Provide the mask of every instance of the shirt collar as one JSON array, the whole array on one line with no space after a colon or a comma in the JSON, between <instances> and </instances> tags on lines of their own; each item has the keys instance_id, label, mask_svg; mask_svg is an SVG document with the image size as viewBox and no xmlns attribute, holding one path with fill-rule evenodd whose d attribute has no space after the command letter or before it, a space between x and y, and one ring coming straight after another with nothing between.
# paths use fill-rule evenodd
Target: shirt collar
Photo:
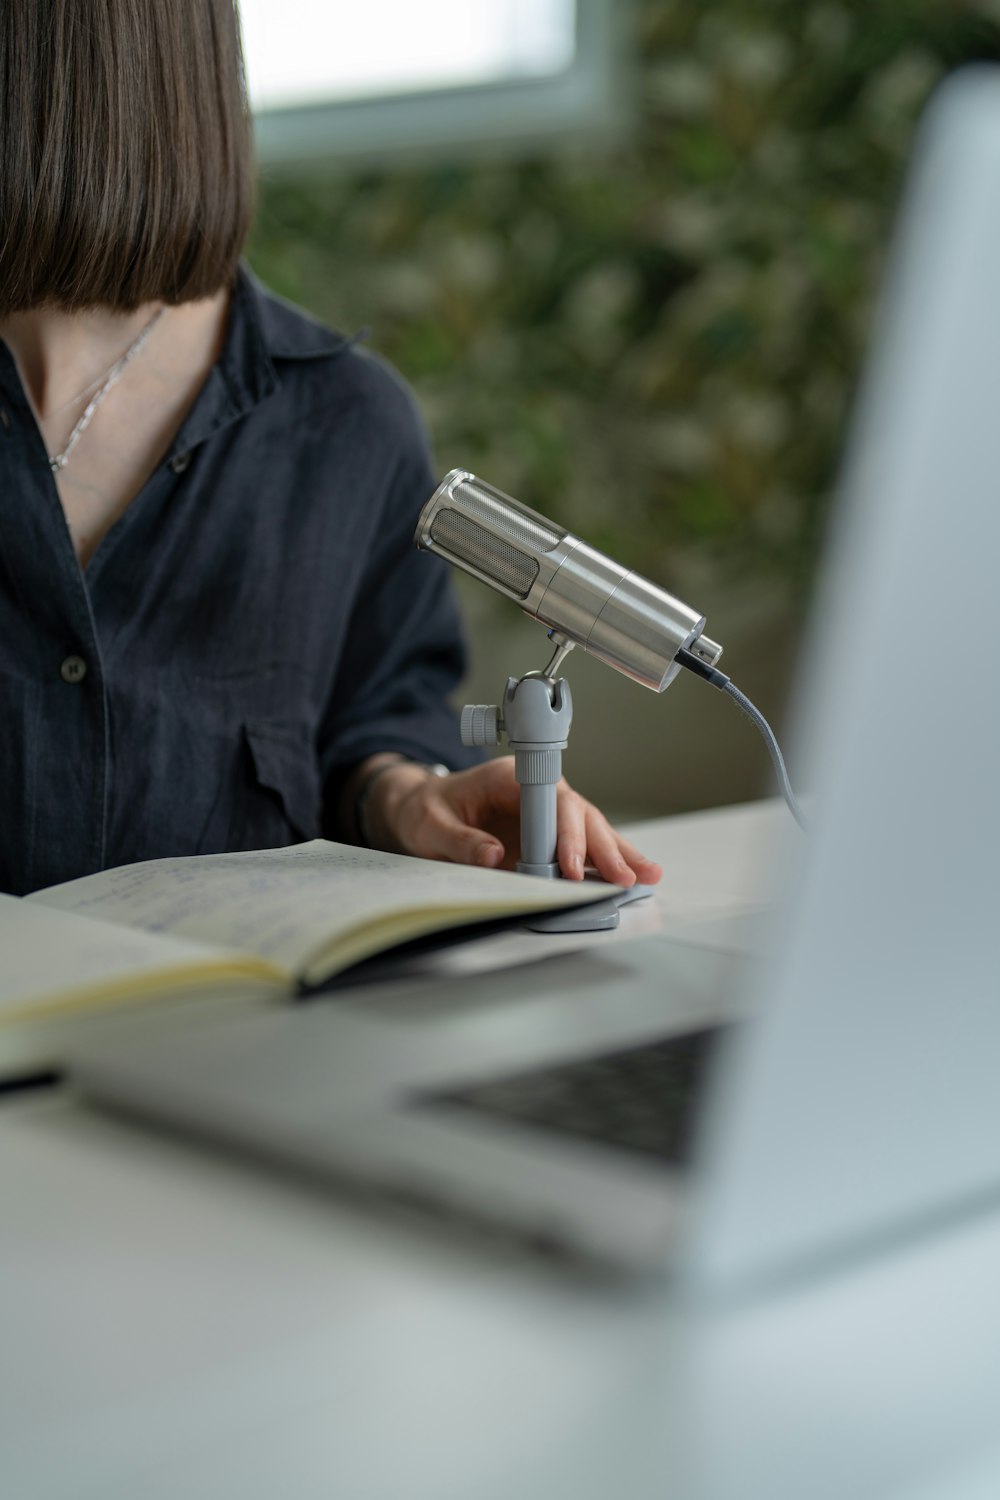
<instances>
[{"instance_id":1,"label":"shirt collar","mask_svg":"<svg viewBox=\"0 0 1000 1500\"><path fill-rule=\"evenodd\" d=\"M221 356L210 372L196 402L177 434L167 460L179 457L249 412L277 389L281 381L275 363L338 356L354 341L328 330L305 313L265 290L244 262L240 262L231 297L228 323Z\"/></svg>"},{"instance_id":2,"label":"shirt collar","mask_svg":"<svg viewBox=\"0 0 1000 1500\"><path fill-rule=\"evenodd\" d=\"M302 310L265 289L244 262L240 264L236 286L236 297L242 290L246 300L246 312L260 337L261 347L271 359L296 361L335 356L355 341L326 328Z\"/></svg>"}]
</instances>

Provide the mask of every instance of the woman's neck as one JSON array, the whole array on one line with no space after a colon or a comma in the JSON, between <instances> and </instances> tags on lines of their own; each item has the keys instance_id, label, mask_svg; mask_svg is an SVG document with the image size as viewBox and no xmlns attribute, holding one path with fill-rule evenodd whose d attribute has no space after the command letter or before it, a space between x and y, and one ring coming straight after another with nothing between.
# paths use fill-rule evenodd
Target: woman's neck
<instances>
[{"instance_id":1,"label":"woman's neck","mask_svg":"<svg viewBox=\"0 0 1000 1500\"><path fill-rule=\"evenodd\" d=\"M101 395L102 383L158 312L158 304L148 304L125 316L101 310L78 315L40 308L0 321L0 335L12 350L25 392L34 409L41 440L51 462L59 460L54 477L78 557L85 565L100 541L163 458L223 347L230 294L224 290L208 300L167 307L118 379ZM100 397L80 433L73 434L96 395Z\"/></svg>"},{"instance_id":2,"label":"woman's neck","mask_svg":"<svg viewBox=\"0 0 1000 1500\"><path fill-rule=\"evenodd\" d=\"M97 383L138 337L163 304L152 301L127 314L101 308L72 314L55 308L36 308L0 319L0 335L13 353L27 394L41 423L64 409L93 383ZM142 365L155 370L161 382L170 385L185 380L194 367L204 373L221 350L228 305L227 289L205 300L167 307L142 353Z\"/></svg>"},{"instance_id":3,"label":"woman's neck","mask_svg":"<svg viewBox=\"0 0 1000 1500\"><path fill-rule=\"evenodd\" d=\"M55 308L41 308L13 314L0 322L0 334L16 359L25 389L40 420L44 420L70 402L92 382L97 381L120 358L156 314L161 304L149 303L128 314L101 308L73 314Z\"/></svg>"}]
</instances>

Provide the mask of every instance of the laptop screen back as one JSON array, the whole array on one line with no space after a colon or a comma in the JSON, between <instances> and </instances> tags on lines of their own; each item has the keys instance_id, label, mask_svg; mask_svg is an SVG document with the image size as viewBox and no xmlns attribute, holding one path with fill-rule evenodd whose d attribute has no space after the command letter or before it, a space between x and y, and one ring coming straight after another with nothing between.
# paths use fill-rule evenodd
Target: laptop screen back
<instances>
[{"instance_id":1,"label":"laptop screen back","mask_svg":"<svg viewBox=\"0 0 1000 1500\"><path fill-rule=\"evenodd\" d=\"M764 1017L723 1070L705 1143L707 1182L692 1246L692 1270L712 1285L773 1276L950 1221L1000 1197L1000 707L995 661L1000 613L1000 75L984 68L951 79L933 102L922 129L852 439L797 709L798 765L817 794L811 833L798 853L787 925L778 960L765 976Z\"/></svg>"}]
</instances>

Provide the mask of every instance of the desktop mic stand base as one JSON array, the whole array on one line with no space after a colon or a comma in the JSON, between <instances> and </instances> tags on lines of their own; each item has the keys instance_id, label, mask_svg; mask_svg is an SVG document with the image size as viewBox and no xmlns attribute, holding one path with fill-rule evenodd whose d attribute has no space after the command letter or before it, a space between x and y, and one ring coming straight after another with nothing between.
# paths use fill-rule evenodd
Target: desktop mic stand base
<instances>
[{"instance_id":1,"label":"desktop mic stand base","mask_svg":"<svg viewBox=\"0 0 1000 1500\"><path fill-rule=\"evenodd\" d=\"M553 879L561 876L557 860L557 785L560 779L562 751L566 748L572 717L572 700L568 682L552 674L571 647L568 642L553 633L557 649L545 672L533 672L507 681L502 705L466 705L462 712L462 743L479 746L497 744L505 736L514 754L516 779L520 789L521 858L516 866L519 872ZM547 913L527 923L534 930L550 932L577 932L617 928L620 913L613 898L573 910Z\"/></svg>"},{"instance_id":2,"label":"desktop mic stand base","mask_svg":"<svg viewBox=\"0 0 1000 1500\"><path fill-rule=\"evenodd\" d=\"M568 933L613 930L619 926L620 916L615 898L608 898L573 909L556 911L527 918L524 924L529 930L544 933Z\"/></svg>"}]
</instances>

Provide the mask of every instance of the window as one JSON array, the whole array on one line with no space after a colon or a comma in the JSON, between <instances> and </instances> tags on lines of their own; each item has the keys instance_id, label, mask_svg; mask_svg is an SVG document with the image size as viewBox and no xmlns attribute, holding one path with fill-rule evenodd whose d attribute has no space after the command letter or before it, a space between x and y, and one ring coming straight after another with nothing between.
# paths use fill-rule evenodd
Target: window
<instances>
[{"instance_id":1,"label":"window","mask_svg":"<svg viewBox=\"0 0 1000 1500\"><path fill-rule=\"evenodd\" d=\"M369 0L362 5L331 4L331 0L241 0L250 97L256 120L258 151L265 162L336 156L387 156L414 149L454 152L468 147L616 133L623 120L610 0L406 0Z\"/></svg>"}]
</instances>

